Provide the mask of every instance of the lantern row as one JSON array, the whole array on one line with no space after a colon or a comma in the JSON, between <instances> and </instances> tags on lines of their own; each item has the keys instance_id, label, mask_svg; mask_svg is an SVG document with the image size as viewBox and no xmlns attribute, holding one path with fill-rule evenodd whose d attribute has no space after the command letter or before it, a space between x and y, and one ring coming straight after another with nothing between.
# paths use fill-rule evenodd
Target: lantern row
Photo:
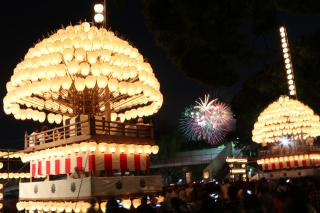
<instances>
[{"instance_id":1,"label":"lantern row","mask_svg":"<svg viewBox=\"0 0 320 213\"><path fill-rule=\"evenodd\" d=\"M0 173L0 179L14 179L27 178L31 178L31 174L29 173Z\"/></svg>"},{"instance_id":2,"label":"lantern row","mask_svg":"<svg viewBox=\"0 0 320 213\"><path fill-rule=\"evenodd\" d=\"M320 154L307 154L303 155L299 155L287 156L281 157L269 158L257 160L257 164L262 165L260 164L271 163L284 162L296 160L320 160Z\"/></svg>"},{"instance_id":3,"label":"lantern row","mask_svg":"<svg viewBox=\"0 0 320 213\"><path fill-rule=\"evenodd\" d=\"M226 160L227 163L235 163L233 162L238 163L247 163L248 160L245 158L231 158L227 157Z\"/></svg>"},{"instance_id":4,"label":"lantern row","mask_svg":"<svg viewBox=\"0 0 320 213\"><path fill-rule=\"evenodd\" d=\"M94 17L94 21L97 23L103 23L105 19L104 14L103 16L104 9L105 11L104 5L100 3L98 3L94 5L94 13L95 11Z\"/></svg>"},{"instance_id":5,"label":"lantern row","mask_svg":"<svg viewBox=\"0 0 320 213\"><path fill-rule=\"evenodd\" d=\"M0 151L0 158L11 158L9 159L19 158L24 155L24 153L18 152L4 152ZM0 168L1 166L0 170L2 168L1 163L0 161Z\"/></svg>"},{"instance_id":6,"label":"lantern row","mask_svg":"<svg viewBox=\"0 0 320 213\"><path fill-rule=\"evenodd\" d=\"M47 202L41 201L21 201L16 204L18 211L27 210L35 211L35 210L47 212L51 211L62 212L67 212L85 213L90 206L91 206L89 202L82 201L74 202L55 202L51 201ZM136 208L141 205L141 198L137 198L133 199L123 199L122 198L121 203L124 208L129 209L130 209L132 205L135 209ZM95 208L98 209L100 208L104 213L106 212L106 209L107 201L105 201L98 204L97 204ZM157 198L156 196L157 202L157 203L161 203L165 200L163 196L158 196Z\"/></svg>"},{"instance_id":7,"label":"lantern row","mask_svg":"<svg viewBox=\"0 0 320 213\"><path fill-rule=\"evenodd\" d=\"M293 70L290 52L287 34L285 27L281 26L283 27L280 27L280 32L282 47L284 60L288 83L289 91L290 96L295 96L296 94L296 89L294 79Z\"/></svg>"},{"instance_id":8,"label":"lantern row","mask_svg":"<svg viewBox=\"0 0 320 213\"><path fill-rule=\"evenodd\" d=\"M149 154L157 154L159 150L159 146L144 145L128 144L117 144L111 143L113 144L101 143L97 144L96 142L81 142L83 143L78 143L66 146L64 146L38 151L25 155L21 157L22 162L27 162L35 160L47 159L51 157L59 157L67 156L73 153L81 153L79 152L85 153L89 152L93 153L97 150L102 153L114 153L118 152L120 153L135 154L133 153L142 154L142 153Z\"/></svg>"}]
</instances>

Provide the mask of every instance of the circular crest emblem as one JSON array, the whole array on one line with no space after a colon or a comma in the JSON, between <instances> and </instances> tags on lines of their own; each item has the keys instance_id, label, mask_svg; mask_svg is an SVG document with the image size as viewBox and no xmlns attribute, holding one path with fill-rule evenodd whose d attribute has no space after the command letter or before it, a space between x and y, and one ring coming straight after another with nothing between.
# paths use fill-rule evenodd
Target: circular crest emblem
<instances>
[{"instance_id":1,"label":"circular crest emblem","mask_svg":"<svg viewBox=\"0 0 320 213\"><path fill-rule=\"evenodd\" d=\"M117 181L115 185L116 185L116 187L119 191L122 187L122 183L119 179L119 181Z\"/></svg>"},{"instance_id":2,"label":"circular crest emblem","mask_svg":"<svg viewBox=\"0 0 320 213\"><path fill-rule=\"evenodd\" d=\"M51 192L54 193L56 192L56 189L55 184L52 184L51 187Z\"/></svg>"},{"instance_id":3,"label":"circular crest emblem","mask_svg":"<svg viewBox=\"0 0 320 213\"><path fill-rule=\"evenodd\" d=\"M38 192L38 185L35 185L34 188L34 193L37 194Z\"/></svg>"},{"instance_id":4,"label":"circular crest emblem","mask_svg":"<svg viewBox=\"0 0 320 213\"><path fill-rule=\"evenodd\" d=\"M76 185L74 181L73 183L72 181L71 186L70 188L71 192L75 192L76 190Z\"/></svg>"},{"instance_id":5,"label":"circular crest emblem","mask_svg":"<svg viewBox=\"0 0 320 213\"><path fill-rule=\"evenodd\" d=\"M146 188L146 183L145 179L141 178L143 179L140 179L140 187L144 188L145 186Z\"/></svg>"}]
</instances>

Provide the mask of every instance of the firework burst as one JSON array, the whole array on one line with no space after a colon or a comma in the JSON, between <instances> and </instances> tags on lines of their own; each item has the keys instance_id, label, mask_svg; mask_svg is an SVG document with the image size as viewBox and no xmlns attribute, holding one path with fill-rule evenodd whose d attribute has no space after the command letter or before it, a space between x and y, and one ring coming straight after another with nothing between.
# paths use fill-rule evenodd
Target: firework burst
<instances>
[{"instance_id":1,"label":"firework burst","mask_svg":"<svg viewBox=\"0 0 320 213\"><path fill-rule=\"evenodd\" d=\"M222 142L226 135L231 129L232 114L231 110L229 106L221 102L217 99L210 99L210 95L205 95L204 99L199 98L199 101L196 101L195 104L188 107L185 110L182 114L182 117L180 121L180 127L183 133L189 140L193 140L195 141L200 140L204 140L211 144L216 144Z\"/></svg>"}]
</instances>

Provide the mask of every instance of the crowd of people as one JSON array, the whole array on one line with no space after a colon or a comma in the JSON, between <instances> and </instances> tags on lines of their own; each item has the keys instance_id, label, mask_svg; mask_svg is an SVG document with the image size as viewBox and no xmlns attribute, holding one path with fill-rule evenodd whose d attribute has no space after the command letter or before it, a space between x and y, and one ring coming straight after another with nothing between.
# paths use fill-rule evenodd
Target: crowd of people
<instances>
[{"instance_id":1,"label":"crowd of people","mask_svg":"<svg viewBox=\"0 0 320 213\"><path fill-rule=\"evenodd\" d=\"M245 212L260 213L289 213L293 212L306 213L315 213L320 212L320 180L313 178L304 178L290 179L273 180L261 179L259 181L245 182L240 181L236 182L230 182L227 178L224 182L213 181L209 183L196 183L185 185L176 185L166 188L162 193L165 198L163 202L159 204L156 200L148 196L142 197L141 204L138 208L125 209L120 207L119 203L112 199L107 202L106 212L111 213L129 212L136 213L199 213L213 212L240 213ZM88 210L89 213L94 212L93 208Z\"/></svg>"}]
</instances>

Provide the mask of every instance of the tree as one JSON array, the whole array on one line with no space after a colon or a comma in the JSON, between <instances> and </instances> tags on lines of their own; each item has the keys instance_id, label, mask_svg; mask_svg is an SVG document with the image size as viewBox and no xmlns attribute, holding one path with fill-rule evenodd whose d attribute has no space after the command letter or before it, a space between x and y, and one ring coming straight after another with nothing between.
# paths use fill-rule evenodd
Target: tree
<instances>
[{"instance_id":1,"label":"tree","mask_svg":"<svg viewBox=\"0 0 320 213\"><path fill-rule=\"evenodd\" d=\"M245 1L232 0L228 1L207 1L201 2L194 0L188 1L158 0L160 1L145 0L145 5L144 12L147 25L155 35L156 42L164 49L175 64L190 77L212 85L231 85L237 80L237 73L233 66L241 63L245 61L251 53L245 43L245 33L238 29L245 18L246 8Z\"/></svg>"},{"instance_id":2,"label":"tree","mask_svg":"<svg viewBox=\"0 0 320 213\"><path fill-rule=\"evenodd\" d=\"M155 125L155 139L156 143L160 148L158 156L159 159L166 159L172 157L174 157L178 151L180 151L181 144L182 142L182 138L180 137L176 127L169 122L164 120L159 120Z\"/></svg>"}]
</instances>

